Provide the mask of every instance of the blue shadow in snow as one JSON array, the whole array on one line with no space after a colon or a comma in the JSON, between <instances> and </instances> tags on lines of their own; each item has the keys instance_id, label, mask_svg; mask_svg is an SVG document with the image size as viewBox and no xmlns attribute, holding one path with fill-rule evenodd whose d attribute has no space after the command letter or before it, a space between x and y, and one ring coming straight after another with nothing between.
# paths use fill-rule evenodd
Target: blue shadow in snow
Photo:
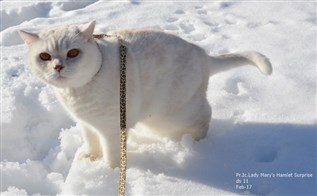
<instances>
[{"instance_id":1,"label":"blue shadow in snow","mask_svg":"<svg viewBox=\"0 0 317 196\"><path fill-rule=\"evenodd\" d=\"M317 155L316 134L317 125L284 124L256 123L235 124L228 120L220 120L212 119L210 131L209 129L208 139L194 143L191 147L194 155L183 162L182 167L171 164L168 170L164 166L160 168L160 163L152 160L145 160L151 171L157 173L165 173L170 176L178 178L185 179L208 186L240 194L265 195L317 195L316 184L316 159ZM306 178L295 177L295 173L314 175ZM255 176L262 174L271 174L271 177ZM282 177L277 175L288 173L288 177ZM253 176L241 177L244 174Z\"/></svg>"},{"instance_id":2,"label":"blue shadow in snow","mask_svg":"<svg viewBox=\"0 0 317 196\"><path fill-rule=\"evenodd\" d=\"M317 175L316 168L317 153L316 136L317 125L283 124L254 123L238 124L223 120L212 120L210 132L208 136L209 138L200 145L194 145L193 150L196 151L198 159L191 159L184 169L187 172L180 170L173 170L169 171L173 176L194 180L203 184L238 193L249 193L257 195L317 195L316 184ZM262 173L272 175L253 177L240 177L244 174L249 175L257 174L259 175ZM295 176L295 173L300 174L310 174L303 178ZM288 173L288 177L280 177L279 173L283 174Z\"/></svg>"}]
</instances>

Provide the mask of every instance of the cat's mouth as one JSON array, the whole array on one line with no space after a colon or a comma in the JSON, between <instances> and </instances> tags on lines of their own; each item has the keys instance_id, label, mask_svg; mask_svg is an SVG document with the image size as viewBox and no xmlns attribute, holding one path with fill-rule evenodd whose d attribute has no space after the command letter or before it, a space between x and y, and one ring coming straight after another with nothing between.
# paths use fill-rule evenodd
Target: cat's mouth
<instances>
[{"instance_id":1,"label":"cat's mouth","mask_svg":"<svg viewBox=\"0 0 317 196\"><path fill-rule=\"evenodd\" d=\"M46 80L49 81L53 82L54 84L54 80L56 82L58 82L62 81L68 78L64 76L60 73L49 73L45 75Z\"/></svg>"},{"instance_id":2,"label":"cat's mouth","mask_svg":"<svg viewBox=\"0 0 317 196\"><path fill-rule=\"evenodd\" d=\"M53 80L52 78L51 84L55 85L56 86L65 85L69 82L67 82L69 78L66 77L59 74L60 75L55 76Z\"/></svg>"},{"instance_id":3,"label":"cat's mouth","mask_svg":"<svg viewBox=\"0 0 317 196\"><path fill-rule=\"evenodd\" d=\"M67 77L66 77L59 73L60 74L54 74L53 78L52 76L51 79L52 80L58 82L59 82L63 81L67 79Z\"/></svg>"},{"instance_id":4,"label":"cat's mouth","mask_svg":"<svg viewBox=\"0 0 317 196\"><path fill-rule=\"evenodd\" d=\"M67 79L67 77L63 76L59 74L60 75L57 75L56 79L57 81L61 81Z\"/></svg>"}]
</instances>

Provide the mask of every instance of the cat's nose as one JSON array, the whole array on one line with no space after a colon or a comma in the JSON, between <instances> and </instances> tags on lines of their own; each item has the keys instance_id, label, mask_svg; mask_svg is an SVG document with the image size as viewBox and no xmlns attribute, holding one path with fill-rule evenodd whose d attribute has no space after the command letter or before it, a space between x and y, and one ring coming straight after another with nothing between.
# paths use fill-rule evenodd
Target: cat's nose
<instances>
[{"instance_id":1,"label":"cat's nose","mask_svg":"<svg viewBox=\"0 0 317 196\"><path fill-rule=\"evenodd\" d=\"M64 67L62 65L58 64L59 65L55 65L54 69L58 72L60 72Z\"/></svg>"}]
</instances>

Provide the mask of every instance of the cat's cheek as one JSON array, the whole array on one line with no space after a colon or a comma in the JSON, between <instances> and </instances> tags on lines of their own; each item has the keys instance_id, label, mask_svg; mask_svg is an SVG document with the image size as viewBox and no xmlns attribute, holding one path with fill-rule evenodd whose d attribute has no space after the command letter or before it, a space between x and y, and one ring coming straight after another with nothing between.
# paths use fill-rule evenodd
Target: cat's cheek
<instances>
[{"instance_id":1,"label":"cat's cheek","mask_svg":"<svg viewBox=\"0 0 317 196\"><path fill-rule=\"evenodd\" d=\"M38 69L42 70L43 71L47 68L48 64L48 61L44 61L39 58L35 58L30 61L30 66L35 68Z\"/></svg>"},{"instance_id":2,"label":"cat's cheek","mask_svg":"<svg viewBox=\"0 0 317 196\"><path fill-rule=\"evenodd\" d=\"M45 63L40 63L38 67L38 69L39 69L44 72L47 71L48 65Z\"/></svg>"},{"instance_id":3,"label":"cat's cheek","mask_svg":"<svg viewBox=\"0 0 317 196\"><path fill-rule=\"evenodd\" d=\"M43 70L37 69L36 68L34 69L35 68L31 69L32 73L39 79L44 83L51 85L50 79L48 79L45 73L46 72L41 71Z\"/></svg>"},{"instance_id":4,"label":"cat's cheek","mask_svg":"<svg viewBox=\"0 0 317 196\"><path fill-rule=\"evenodd\" d=\"M80 55L74 58L70 58L66 59L66 64L69 66L75 66L80 63L82 59L81 56L83 55Z\"/></svg>"},{"instance_id":5,"label":"cat's cheek","mask_svg":"<svg viewBox=\"0 0 317 196\"><path fill-rule=\"evenodd\" d=\"M56 78L58 79L51 80L48 82L49 84L54 86L56 87L63 88L69 86L68 83L67 78Z\"/></svg>"},{"instance_id":6,"label":"cat's cheek","mask_svg":"<svg viewBox=\"0 0 317 196\"><path fill-rule=\"evenodd\" d=\"M40 78L42 78L43 74L43 65L38 64L38 63L33 61L29 61L29 68L33 74Z\"/></svg>"}]
</instances>

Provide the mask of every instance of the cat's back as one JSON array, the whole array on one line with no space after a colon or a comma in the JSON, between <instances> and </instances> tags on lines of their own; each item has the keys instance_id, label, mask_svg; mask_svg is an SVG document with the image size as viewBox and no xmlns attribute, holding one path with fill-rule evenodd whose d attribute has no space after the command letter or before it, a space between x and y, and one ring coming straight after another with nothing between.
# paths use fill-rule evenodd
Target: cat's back
<instances>
[{"instance_id":1,"label":"cat's back","mask_svg":"<svg viewBox=\"0 0 317 196\"><path fill-rule=\"evenodd\" d=\"M173 50L175 52L180 52L188 50L202 50L201 48L175 35L161 31L152 29L126 29L128 30L113 31L108 34L114 36L119 37L130 45L130 47L133 47L134 51L142 50L147 49L148 51L152 49L163 50L166 52L169 50Z\"/></svg>"},{"instance_id":2,"label":"cat's back","mask_svg":"<svg viewBox=\"0 0 317 196\"><path fill-rule=\"evenodd\" d=\"M109 32L108 34L111 35L118 36L125 40L126 41L132 43L146 41L154 41L152 42L165 40L184 41L182 39L172 34L167 33L159 30L151 29L141 28L139 29L127 29Z\"/></svg>"}]
</instances>

